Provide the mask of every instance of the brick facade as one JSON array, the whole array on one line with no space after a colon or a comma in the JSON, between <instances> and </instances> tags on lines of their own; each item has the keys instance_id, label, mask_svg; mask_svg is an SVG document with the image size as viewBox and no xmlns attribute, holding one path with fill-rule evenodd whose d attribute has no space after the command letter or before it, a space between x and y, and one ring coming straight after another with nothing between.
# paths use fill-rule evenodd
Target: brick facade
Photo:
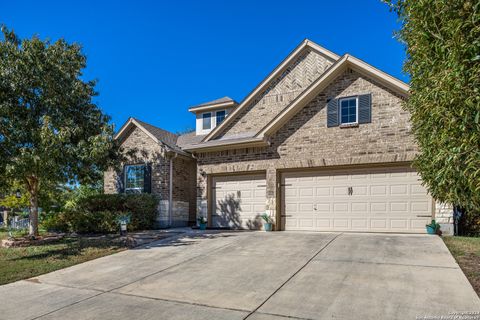
<instances>
[{"instance_id":1,"label":"brick facade","mask_svg":"<svg viewBox=\"0 0 480 320\"><path fill-rule=\"evenodd\" d=\"M159 144L139 128L134 126L126 132L121 144L125 151L136 149L137 151L125 165L130 164L137 164L150 163L152 167L151 179L151 192L159 197L160 201L158 219L160 226L165 226L169 224L168 218L170 187L170 158L173 157L173 185L172 224L177 226L182 225L187 225L195 220L196 202L194 189L196 165L194 160L180 156L174 157L174 155L166 151L165 147ZM111 170L104 173L104 193L116 193L120 191L120 174Z\"/></svg>"},{"instance_id":2,"label":"brick facade","mask_svg":"<svg viewBox=\"0 0 480 320\"><path fill-rule=\"evenodd\" d=\"M402 108L403 98L408 95L408 86L403 83L387 80L370 69L364 73L356 70L367 70L366 66L357 69L353 60L349 60L345 68L337 69L335 80L330 72L342 64L334 64L336 58L328 57L307 45L289 60L288 66L243 107L226 122L214 141L223 148L222 141L246 138L253 141L252 137L290 105L303 100L300 94L306 92L309 102L274 133L268 136L268 147L227 147L221 151L203 151L207 142L202 146L203 135L183 135L178 138L176 147L192 151L194 156L174 157L136 126L125 135L122 145L126 150L138 148L136 162L152 162L152 192L160 196L160 221L165 224L165 211L170 208L169 195L170 163L173 163L173 211L178 220L194 221L200 215L207 216L209 182L214 175L225 174L266 173L265 210L279 221L279 198L278 191L282 171L292 169L388 166L409 166L418 151L411 131L410 114ZM339 126L327 127L327 100L347 97L371 94L371 122L347 127ZM436 203L434 215L447 230L451 225L451 207ZM314 81L321 78L322 74L332 77L327 80L332 82L315 96L311 98L309 89ZM105 193L117 192L115 172L105 172ZM347 61L347 54L336 62Z\"/></svg>"},{"instance_id":3,"label":"brick facade","mask_svg":"<svg viewBox=\"0 0 480 320\"><path fill-rule=\"evenodd\" d=\"M267 188L266 210L274 215L276 208L276 187L280 169L299 168L309 168L333 166L349 166L361 164L379 164L408 163L414 159L417 149L411 130L408 113L402 107L402 98L391 90L371 79L363 76L355 71L348 69L310 102L269 139L270 147L234 149L217 152L205 152L197 154L197 206L200 214L205 215L207 196L207 176L211 174L262 171L266 172ZM351 128L332 127L327 129L326 99L371 93L372 97L372 122Z\"/></svg>"}]
</instances>

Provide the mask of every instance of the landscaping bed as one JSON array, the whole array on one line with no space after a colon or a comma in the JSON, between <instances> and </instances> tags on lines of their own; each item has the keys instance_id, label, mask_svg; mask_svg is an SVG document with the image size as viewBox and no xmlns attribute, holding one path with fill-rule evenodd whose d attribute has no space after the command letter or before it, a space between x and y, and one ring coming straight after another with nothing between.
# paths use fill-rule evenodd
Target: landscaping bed
<instances>
[{"instance_id":1,"label":"landscaping bed","mask_svg":"<svg viewBox=\"0 0 480 320\"><path fill-rule=\"evenodd\" d=\"M480 237L443 237L445 243L452 254L477 293L480 297Z\"/></svg>"}]
</instances>

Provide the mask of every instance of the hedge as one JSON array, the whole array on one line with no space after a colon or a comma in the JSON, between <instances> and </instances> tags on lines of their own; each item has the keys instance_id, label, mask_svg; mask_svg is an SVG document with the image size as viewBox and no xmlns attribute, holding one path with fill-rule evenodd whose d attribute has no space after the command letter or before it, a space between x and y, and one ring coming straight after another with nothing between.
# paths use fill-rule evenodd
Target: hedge
<instances>
[{"instance_id":1,"label":"hedge","mask_svg":"<svg viewBox=\"0 0 480 320\"><path fill-rule=\"evenodd\" d=\"M95 195L82 199L75 208L67 210L54 216L47 217L42 224L44 228L51 230L76 232L79 233L114 233L119 231L118 217L127 214L131 214L131 220L127 227L129 231L153 229L155 225L159 200L156 196L149 194L102 194Z\"/></svg>"}]
</instances>

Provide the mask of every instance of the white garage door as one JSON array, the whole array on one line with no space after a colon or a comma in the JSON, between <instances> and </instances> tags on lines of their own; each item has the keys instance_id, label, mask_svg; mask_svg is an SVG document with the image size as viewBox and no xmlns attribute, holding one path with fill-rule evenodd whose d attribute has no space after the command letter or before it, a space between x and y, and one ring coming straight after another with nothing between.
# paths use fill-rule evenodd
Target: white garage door
<instances>
[{"instance_id":1,"label":"white garage door","mask_svg":"<svg viewBox=\"0 0 480 320\"><path fill-rule=\"evenodd\" d=\"M266 190L266 182L265 175L244 175L240 176L222 176L213 178L213 202L215 207L212 214L212 227L227 227L239 229L260 229L262 224L260 216L265 212Z\"/></svg>"},{"instance_id":2,"label":"white garage door","mask_svg":"<svg viewBox=\"0 0 480 320\"><path fill-rule=\"evenodd\" d=\"M391 168L389 169L375 169L332 171L326 171L311 173L288 173L283 176L283 209L282 222L285 230L341 231L404 232L425 233L425 224L431 221L432 201L416 172L409 168Z\"/></svg>"}]
</instances>

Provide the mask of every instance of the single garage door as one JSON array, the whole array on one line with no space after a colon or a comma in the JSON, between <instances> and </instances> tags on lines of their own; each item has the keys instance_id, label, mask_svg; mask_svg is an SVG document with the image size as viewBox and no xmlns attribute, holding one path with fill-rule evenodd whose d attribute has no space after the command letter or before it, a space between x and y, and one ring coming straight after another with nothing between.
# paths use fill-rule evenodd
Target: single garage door
<instances>
[{"instance_id":1,"label":"single garage door","mask_svg":"<svg viewBox=\"0 0 480 320\"><path fill-rule=\"evenodd\" d=\"M282 223L285 230L342 231L395 232L402 232L425 233L425 224L430 222L432 210L432 201L426 190L421 184L420 178L415 171L409 168L383 168L375 169L328 171L303 173L287 173L282 176L283 196L284 201L283 206Z\"/></svg>"},{"instance_id":2,"label":"single garage door","mask_svg":"<svg viewBox=\"0 0 480 320\"><path fill-rule=\"evenodd\" d=\"M226 227L238 229L260 229L261 225L261 220L260 215L265 212L266 186L266 182L265 175L260 174L258 175L251 175L221 176L213 178L212 191L214 208L212 214L212 227Z\"/></svg>"}]
</instances>

